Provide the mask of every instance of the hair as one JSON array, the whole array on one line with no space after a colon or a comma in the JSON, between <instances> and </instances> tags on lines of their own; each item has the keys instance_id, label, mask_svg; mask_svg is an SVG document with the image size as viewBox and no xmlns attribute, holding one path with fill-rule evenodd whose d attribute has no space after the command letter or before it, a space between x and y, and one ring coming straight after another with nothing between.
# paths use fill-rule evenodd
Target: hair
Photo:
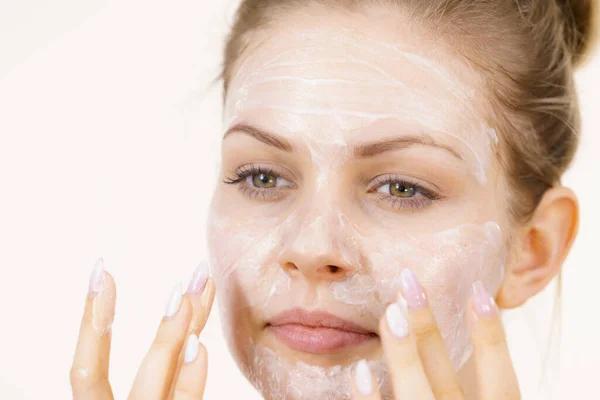
<instances>
[{"instance_id":1,"label":"hair","mask_svg":"<svg viewBox=\"0 0 600 400\"><path fill-rule=\"evenodd\" d=\"M573 73L589 56L597 36L598 0L315 0L242 0L226 42L221 75L225 96L230 82L233 66L250 45L255 32L269 27L278 17L314 4L340 9L356 10L373 5L387 5L408 13L409 17L441 37L451 38L453 44L461 43L457 52L485 76L487 94L493 107L490 116L500 136L500 161L505 168L512 195L509 204L511 215L517 220L523 221L530 218L546 190L560 184L561 177L573 159L580 130L580 114Z\"/></svg>"}]
</instances>

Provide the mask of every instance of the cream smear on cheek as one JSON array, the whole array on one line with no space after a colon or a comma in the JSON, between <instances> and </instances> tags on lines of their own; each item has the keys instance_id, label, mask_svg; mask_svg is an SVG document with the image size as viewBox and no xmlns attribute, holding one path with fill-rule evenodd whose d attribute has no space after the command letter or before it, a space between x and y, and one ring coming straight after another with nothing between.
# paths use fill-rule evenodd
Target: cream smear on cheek
<instances>
[{"instance_id":1,"label":"cream smear on cheek","mask_svg":"<svg viewBox=\"0 0 600 400\"><path fill-rule=\"evenodd\" d=\"M293 399L313 398L334 399L349 398L351 365L323 368L283 359L266 347L249 341L242 320L247 317L260 319L297 306L325 308L327 304L335 304L347 315L355 315L372 322L380 318L385 307L395 300L399 287L399 272L406 267L412 268L427 291L453 364L458 370L470 353L468 331L465 319L465 311L471 283L480 278L492 293L496 292L502 279L506 251L498 223L479 221L430 232L426 228L412 235L405 230L374 230L363 227L346 214L327 185L350 155L348 144L355 142L354 131L382 119L397 119L458 143L466 150L464 156L476 181L483 186L487 180L485 172L491 161L491 146L496 144L495 132L476 111L474 89L460 83L440 65L407 49L340 31L305 31L258 49L245 60L230 87L225 113L228 128L251 113L266 109L280 114L293 125L294 141L301 141L308 149L316 175L313 201L309 200L284 215L257 212L255 218L235 216L217 206L211 215L209 232L212 268L219 287L219 299L227 340L241 368L266 397ZM290 254L331 254L353 269L348 279L317 287L292 279L280 265ZM390 389L383 359L371 360L371 367L384 394ZM398 76L388 68L395 63L411 64L414 68L409 76ZM446 115L459 116L451 122Z\"/></svg>"},{"instance_id":2,"label":"cream smear on cheek","mask_svg":"<svg viewBox=\"0 0 600 400\"><path fill-rule=\"evenodd\" d=\"M212 265L222 293L238 293L233 297L220 297L222 314L227 338L244 372L263 393L270 393L274 398L309 399L318 394L324 399L350 398L350 380L352 364L330 368L311 366L279 357L271 350L248 342L248 336L237 321L240 316L271 316L301 304L306 306L347 305L358 320L377 320L383 313L385 307L395 300L400 287L399 271L410 266L426 289L453 365L458 370L470 355L471 350L465 312L472 282L481 279L492 294L498 290L503 274L502 268L506 252L498 225L490 221L481 225L466 224L456 228L416 237L401 234L362 236L352 224L344 223L346 217L340 213L327 213L320 218L304 220L300 215L307 215L308 210L299 210L284 222L267 221L250 228L243 222L229 220L225 217L214 215L211 224ZM297 280L293 281L281 266L280 261L286 259L286 252L305 254L313 252L335 254L358 269L347 279L316 288ZM389 386L384 360L372 360L374 374L383 390ZM300 388L312 388L303 393Z\"/></svg>"}]
</instances>

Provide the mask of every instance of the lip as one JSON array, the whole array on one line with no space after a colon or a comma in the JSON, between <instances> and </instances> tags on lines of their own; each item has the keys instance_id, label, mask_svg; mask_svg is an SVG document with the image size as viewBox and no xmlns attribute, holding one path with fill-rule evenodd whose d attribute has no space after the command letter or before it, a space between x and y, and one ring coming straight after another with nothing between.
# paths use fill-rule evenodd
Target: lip
<instances>
[{"instance_id":1,"label":"lip","mask_svg":"<svg viewBox=\"0 0 600 400\"><path fill-rule=\"evenodd\" d=\"M318 354L331 353L350 347L357 346L367 341L375 339L377 335L357 324L343 319L329 313L321 311L308 311L300 309L293 309L279 314L268 322L266 329L275 335L278 340L292 349L304 352Z\"/></svg>"}]
</instances>

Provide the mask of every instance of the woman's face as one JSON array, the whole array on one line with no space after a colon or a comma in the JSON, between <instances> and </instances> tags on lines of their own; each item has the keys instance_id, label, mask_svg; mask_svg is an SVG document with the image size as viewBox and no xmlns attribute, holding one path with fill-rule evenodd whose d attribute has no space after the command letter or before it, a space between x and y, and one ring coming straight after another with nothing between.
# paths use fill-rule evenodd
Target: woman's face
<instances>
[{"instance_id":1,"label":"woman's face","mask_svg":"<svg viewBox=\"0 0 600 400\"><path fill-rule=\"evenodd\" d=\"M385 391L388 385L378 334L378 321L387 305L396 300L403 268L410 268L424 286L455 368L460 368L470 353L465 311L472 282L482 280L491 293L496 293L502 281L508 231L507 192L496 157L496 134L484 113L488 105L481 75L441 44L425 40L396 15L345 15L326 10L319 15L287 17L266 31L258 32L234 69L226 100L221 177L213 199L209 229L212 273L216 279L223 323L228 343L241 369L267 398L347 398L352 364L365 357Z\"/></svg>"}]
</instances>

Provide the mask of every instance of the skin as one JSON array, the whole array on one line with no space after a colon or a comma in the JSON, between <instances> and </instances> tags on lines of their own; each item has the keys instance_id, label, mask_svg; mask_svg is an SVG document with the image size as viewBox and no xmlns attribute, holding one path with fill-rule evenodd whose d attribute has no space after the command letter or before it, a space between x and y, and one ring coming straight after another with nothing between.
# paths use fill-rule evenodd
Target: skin
<instances>
[{"instance_id":1,"label":"skin","mask_svg":"<svg viewBox=\"0 0 600 400\"><path fill-rule=\"evenodd\" d=\"M474 98L469 104L447 89L430 72L400 59L380 57L383 67L397 74L396 79L419 76L410 88L425 93L434 104L453 104L454 108L444 108L440 123L457 136L434 130L430 136L463 157L453 157L450 152L424 145L413 145L379 155L373 161L354 158L346 149L365 142L390 138L390 132L404 131L414 120L409 115L357 126L354 119L341 125L339 118L298 114L298 108L311 106L305 101L299 106L288 83L247 94L252 107L226 108L226 128L239 124L267 124L261 127L290 142L297 150L293 152L280 151L239 130L226 136L223 142L222 181L229 179L242 164L264 162L286 173L285 179L294 185L282 190L276 201L248 197L248 187L224 183L217 185L210 227L213 273L222 294L220 298L230 347L241 368L252 373L252 362L244 350L251 347L248 340L271 349L286 361L328 367L349 364L358 358L385 360L394 398L432 399L520 398L499 315L494 305L491 313L477 313L477 301L462 293L474 354L456 374L444 340L447 325L438 326L441 290L455 284L452 271L465 270L469 283L482 279L501 308L517 307L541 290L557 275L575 237L578 221L577 199L570 189L558 186L547 191L528 223L517 224L507 210L510 192L493 144L482 146L486 141L474 118L487 121L483 77L441 42L432 42L415 27L400 23L402 16L390 16L389 10L369 9L362 14L335 13L330 10L292 13L253 37L251 56L242 56L234 68L230 95L249 81L247 71L261 71L257 66L283 53L283 47L294 48L294 33L325 25L334 31L357 31L369 26L368 34L352 37L363 49L373 48L371 41L391 43L440 64L462 88L471 87ZM409 336L400 339L392 335L382 311L390 301L395 301L396 285L388 288L395 298L380 304L368 303L360 320L380 337L376 342L333 355L318 355L293 351L272 338L264 329L264 322L280 310L272 305L279 303L266 297L264 308L252 303L253 298L263 296L274 281L293 300L285 306L325 309L351 320L359 320L353 309L331 295L331 284L359 274L375 280L395 271L376 257L385 253L395 241L402 241L406 232L397 229L399 225L410 227L421 242L430 243L439 230L496 222L502 232L500 247L508 250L502 258L499 251L490 252L485 277L467 274L473 267L452 259L437 286L427 279L428 269L410 264L423 287L427 305L424 309L408 309ZM214 294L204 294L204 306L194 306L194 299L186 295L176 316L162 321L157 337L137 376L131 398L164 398L175 393L181 379L191 388L187 398L201 398L206 375L204 350L193 364L197 374L189 372L192 366L177 367L189 321L198 318L205 322ZM110 334L101 335L90 327L91 300L88 298L71 376L75 397L108 398L112 396L107 378ZM394 173L437 188L444 199L420 203L418 208L387 208L367 195L360 183L383 173ZM358 70L339 64L339 70L313 68L310 71L287 68L284 74L326 73L355 80ZM319 98L339 102L357 95L334 85L321 86ZM240 261L252 258L269 284L264 288L248 284L251 265ZM360 110L378 103L381 92L361 88L358 105ZM255 240L272 234L279 250L260 253ZM140 397L139 391L153 369L161 372L151 380L161 387ZM279 104L290 105L285 111L258 107L275 91ZM354 381L346 383L354 398L381 398L374 385L372 396L360 396ZM338 50L324 42L312 47L322 54L335 55ZM477 231L457 236L466 243L474 243ZM258 386L268 377L251 376ZM424 249L425 255L438 256L435 249ZM347 238L356 237L358 245L348 245ZM494 275L504 260L504 274ZM156 348L168 348L161 359ZM452 302L458 295L453 293L444 296ZM476 172L483 166L485 181Z\"/></svg>"},{"instance_id":2,"label":"skin","mask_svg":"<svg viewBox=\"0 0 600 400\"><path fill-rule=\"evenodd\" d=\"M316 26L328 28L314 30L314 15L308 20L296 15L264 33L257 33L252 46L235 67L226 101L221 180L234 180L239 170L250 166L270 170L283 182L275 194L259 190L245 180L235 185L219 184L212 203L209 236L216 283L229 295L220 297L226 334L234 357L256 386L273 386L262 379L253 345L263 346L290 360L328 368L347 365L354 357L382 360L380 343L374 342L325 356L295 352L272 337L263 327L278 313L296 307L333 313L377 333L377 323L386 305L393 301L399 288L398 275L403 268L411 268L427 288L456 368L460 367L469 350L465 310L470 284L480 278L494 294L499 288L506 244L503 240L479 241L487 236L481 225L493 220L502 232L509 232L505 198L496 194L504 186L483 114L474 104L482 102L481 77L446 51L414 37L410 30L397 32L397 26L384 24L365 33L356 30L374 16L362 18L332 17L328 12ZM433 200L421 193L409 199L398 199L381 192L385 185L376 181L386 176L418 184L441 199ZM278 149L257 139L256 131L265 132L294 149ZM396 139L405 143L378 153L368 146L394 143ZM477 249L469 254L454 250L467 246ZM336 273L327 273L327 264L336 266ZM288 382L287 386L306 386L301 382ZM373 290L376 282L387 282ZM410 138L423 139L409 144Z\"/></svg>"},{"instance_id":3,"label":"skin","mask_svg":"<svg viewBox=\"0 0 600 400\"><path fill-rule=\"evenodd\" d=\"M207 361L207 353L205 347L200 343L195 359L189 362L184 362L184 353L186 341L193 334L196 339L206 324L214 298L215 290L214 280L208 278L203 289L197 293L187 293L183 296L175 314L162 319L158 328L155 339L140 366L129 395L128 399L171 399L178 400L202 398L206 381ZM116 302L116 289L113 277L110 273L102 271L103 289L98 293L90 291L86 299L84 312L81 323L77 345L70 373L70 380L74 399L114 399L108 377L111 338L112 334L110 329L99 329L94 323L98 301L103 302L102 307L114 310ZM103 296L103 293L111 293L111 296ZM110 317L112 323L113 313Z\"/></svg>"}]
</instances>

